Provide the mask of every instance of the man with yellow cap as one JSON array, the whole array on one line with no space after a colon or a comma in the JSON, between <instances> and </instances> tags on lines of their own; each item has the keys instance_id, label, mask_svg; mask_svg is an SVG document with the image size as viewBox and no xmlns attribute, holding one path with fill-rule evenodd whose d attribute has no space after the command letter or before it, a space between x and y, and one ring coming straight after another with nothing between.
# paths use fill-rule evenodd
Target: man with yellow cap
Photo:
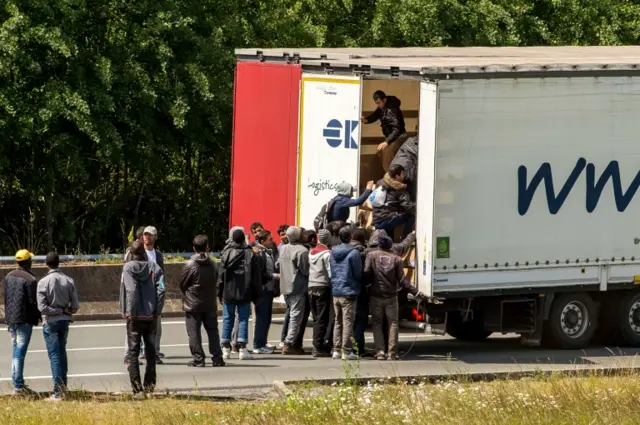
<instances>
[{"instance_id":1,"label":"man with yellow cap","mask_svg":"<svg viewBox=\"0 0 640 425\"><path fill-rule=\"evenodd\" d=\"M23 372L25 359L31 337L33 327L39 323L41 316L37 304L37 279L31 271L33 254L25 249L21 249L14 255L19 268L10 272L4 279L4 296L5 318L11 336L13 349L12 360L12 378L15 394L27 394L32 391L24 384Z\"/></svg>"}]
</instances>

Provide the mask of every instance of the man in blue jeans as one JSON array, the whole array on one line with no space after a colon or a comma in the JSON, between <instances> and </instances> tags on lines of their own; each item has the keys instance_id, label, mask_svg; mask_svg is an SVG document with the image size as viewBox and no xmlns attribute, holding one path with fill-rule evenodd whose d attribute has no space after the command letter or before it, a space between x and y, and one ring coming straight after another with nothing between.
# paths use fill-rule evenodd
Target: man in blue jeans
<instances>
[{"instance_id":1,"label":"man in blue jeans","mask_svg":"<svg viewBox=\"0 0 640 425\"><path fill-rule=\"evenodd\" d=\"M223 305L223 322L221 342L224 360L229 359L231 352L231 341L236 312L238 313L239 327L238 332L239 360L249 360L253 357L246 347L248 339L248 325L251 301L257 305L261 297L262 287L262 269L260 260L247 243L243 228L233 227L230 233L231 242L224 247L221 257L221 267L218 282L218 299Z\"/></svg>"},{"instance_id":2,"label":"man in blue jeans","mask_svg":"<svg viewBox=\"0 0 640 425\"><path fill-rule=\"evenodd\" d=\"M72 320L72 315L78 311L79 303L74 281L68 276L59 270L59 255L53 251L47 254L45 262L49 270L46 276L39 281L37 289L38 308L43 317L43 334L51 367L53 382L53 393L49 399L51 401L58 401L62 399L67 386L67 376L68 366L66 348L69 325Z\"/></svg>"},{"instance_id":3,"label":"man in blue jeans","mask_svg":"<svg viewBox=\"0 0 640 425\"><path fill-rule=\"evenodd\" d=\"M278 252L272 236L271 232L263 230L256 235L256 243L254 247L254 253L257 248L257 254L260 259L262 264L263 280L262 294L261 301L255 307L255 322L253 348L253 354L272 354L274 350L268 346L268 334L272 319L272 311L274 298L279 295L279 289L278 256Z\"/></svg>"},{"instance_id":4,"label":"man in blue jeans","mask_svg":"<svg viewBox=\"0 0 640 425\"><path fill-rule=\"evenodd\" d=\"M396 227L404 224L403 239L407 237L413 230L416 210L416 204L412 199L405 182L406 175L403 166L398 164L394 164L390 166L389 170L379 182L376 191L380 191L384 200L381 205L374 205L373 212L373 220L375 228L385 230L393 240Z\"/></svg>"},{"instance_id":5,"label":"man in blue jeans","mask_svg":"<svg viewBox=\"0 0 640 425\"><path fill-rule=\"evenodd\" d=\"M37 325L40 320L40 313L37 306L37 280L31 271L33 255L25 248L16 253L15 258L19 267L11 272L4 278L4 296L5 318L11 336L13 349L12 360L12 378L15 395L27 395L33 392L25 385L23 374L25 359L31 337L33 326Z\"/></svg>"}]
</instances>

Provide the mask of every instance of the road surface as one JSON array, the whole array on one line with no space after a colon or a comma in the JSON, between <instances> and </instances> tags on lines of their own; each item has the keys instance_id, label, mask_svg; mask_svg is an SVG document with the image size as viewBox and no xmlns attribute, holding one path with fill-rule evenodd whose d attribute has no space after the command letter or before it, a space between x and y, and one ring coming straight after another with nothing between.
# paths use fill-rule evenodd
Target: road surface
<instances>
[{"instance_id":1,"label":"road surface","mask_svg":"<svg viewBox=\"0 0 640 425\"><path fill-rule=\"evenodd\" d=\"M488 373L545 369L564 369L582 365L597 367L635 367L635 357L640 350L596 347L582 351L560 351L522 347L514 336L498 336L479 344L467 344L449 338L426 335L418 331L414 333L402 332L401 337L401 350L407 353L399 362L379 362L367 359L358 362L358 375L364 377L383 377L470 372ZM191 390L214 391L218 394L252 388L268 388L277 380L298 380L318 378L340 378L345 376L343 361L328 359L315 359L311 356L282 356L278 354L261 356L251 361L240 361L233 357L225 368L188 368L186 364L190 358L184 321L178 318L164 319L162 349L166 355L163 365L158 365L158 390L187 391ZM123 364L124 348L124 323L120 321L98 323L94 322L74 323L70 329L68 347L70 388L100 392L105 391L130 391L127 370ZM50 369L41 328L34 329L29 351L26 358L25 373L27 384L37 391L49 391L51 387ZM1 327L0 342L4 348L0 352L0 392L11 392L11 343L6 327ZM279 343L280 325L272 325L269 342ZM304 346L309 347L312 330L307 328ZM368 344L372 341L371 333L367 333Z\"/></svg>"}]
</instances>

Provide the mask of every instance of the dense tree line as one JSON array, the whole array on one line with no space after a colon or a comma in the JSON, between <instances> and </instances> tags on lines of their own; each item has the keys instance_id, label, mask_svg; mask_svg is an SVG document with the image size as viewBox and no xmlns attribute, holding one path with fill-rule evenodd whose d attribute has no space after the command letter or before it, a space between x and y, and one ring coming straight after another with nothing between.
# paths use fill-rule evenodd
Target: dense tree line
<instances>
[{"instance_id":1,"label":"dense tree line","mask_svg":"<svg viewBox=\"0 0 640 425\"><path fill-rule=\"evenodd\" d=\"M0 0L0 243L0 253L7 255L17 243L39 251L52 247L71 253L121 249L132 225L155 224L160 230L163 250L185 249L194 231L205 232L219 242L225 230L228 213L234 47L314 47L529 45L600 45L637 44L640 36L640 1L620 0L139 0Z\"/></svg>"}]
</instances>

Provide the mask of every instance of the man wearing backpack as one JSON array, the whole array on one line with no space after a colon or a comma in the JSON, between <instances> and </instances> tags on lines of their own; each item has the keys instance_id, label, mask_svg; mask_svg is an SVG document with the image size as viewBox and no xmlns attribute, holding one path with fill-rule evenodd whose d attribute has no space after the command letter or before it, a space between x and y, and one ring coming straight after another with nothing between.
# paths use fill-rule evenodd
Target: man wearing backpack
<instances>
[{"instance_id":1,"label":"man wearing backpack","mask_svg":"<svg viewBox=\"0 0 640 425\"><path fill-rule=\"evenodd\" d=\"M400 164L395 164L390 167L389 171L378 183L378 187L372 196L373 216L374 225L376 229L384 229L389 236L393 238L395 228L404 224L403 240L413 231L414 220L415 216L416 204L411 198L405 182L405 170Z\"/></svg>"}]
</instances>

